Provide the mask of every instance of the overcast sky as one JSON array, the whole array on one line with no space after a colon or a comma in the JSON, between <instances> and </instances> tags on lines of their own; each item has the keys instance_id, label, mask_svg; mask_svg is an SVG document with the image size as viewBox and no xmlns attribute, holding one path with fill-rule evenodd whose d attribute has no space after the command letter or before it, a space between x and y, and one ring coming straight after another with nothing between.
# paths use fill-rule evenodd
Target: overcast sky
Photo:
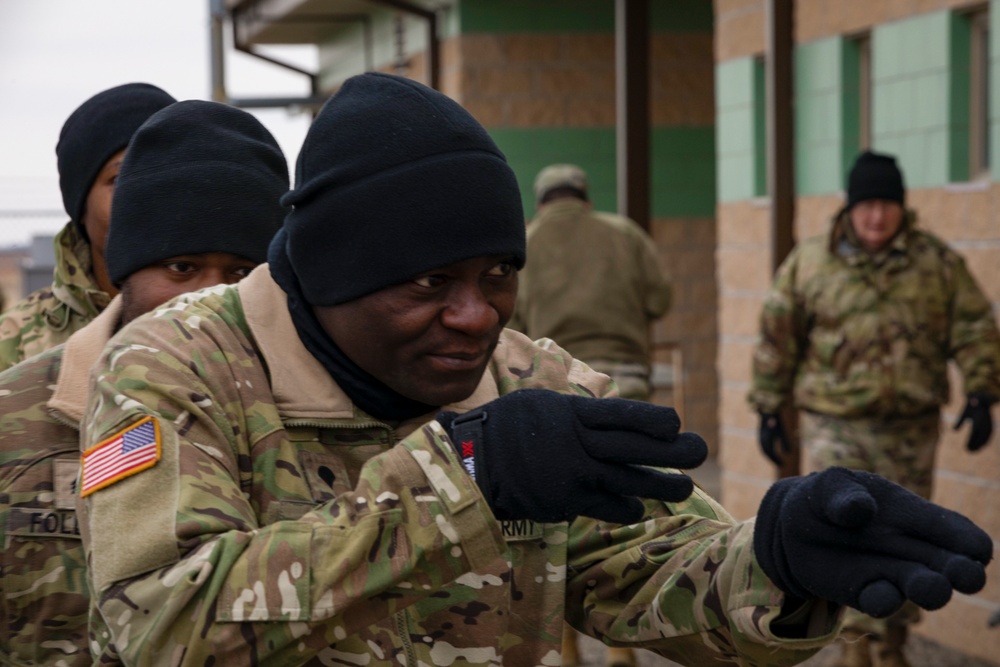
<instances>
[{"instance_id":1,"label":"overcast sky","mask_svg":"<svg viewBox=\"0 0 1000 667\"><path fill-rule=\"evenodd\" d=\"M27 243L33 233L53 233L67 218L11 219L5 210L62 211L54 149L63 122L78 105L97 92L122 83L145 81L159 86L178 99L210 99L208 0L171 0L156 2L141 0L0 0L0 247ZM230 96L304 95L309 91L305 77L229 49L226 53L227 85ZM252 112L272 131L292 165L308 126L308 117L279 109ZM271 53L307 66L313 54L285 48Z\"/></svg>"}]
</instances>

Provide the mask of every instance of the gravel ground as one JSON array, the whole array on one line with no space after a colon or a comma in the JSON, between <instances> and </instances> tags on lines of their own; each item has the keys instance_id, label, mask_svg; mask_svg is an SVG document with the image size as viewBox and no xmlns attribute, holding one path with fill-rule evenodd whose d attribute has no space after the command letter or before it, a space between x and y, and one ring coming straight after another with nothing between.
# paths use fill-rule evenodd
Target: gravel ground
<instances>
[{"instance_id":1,"label":"gravel ground","mask_svg":"<svg viewBox=\"0 0 1000 667\"><path fill-rule=\"evenodd\" d=\"M1000 667L1000 663L991 662L972 658L917 636L912 636L908 642L905 651L912 667ZM604 667L604 646L599 642L588 637L581 637L579 646L583 662L581 667ZM806 662L800 663L804 667L832 667L841 652L836 642ZM675 663L645 651L638 651L638 667L679 667Z\"/></svg>"}]
</instances>

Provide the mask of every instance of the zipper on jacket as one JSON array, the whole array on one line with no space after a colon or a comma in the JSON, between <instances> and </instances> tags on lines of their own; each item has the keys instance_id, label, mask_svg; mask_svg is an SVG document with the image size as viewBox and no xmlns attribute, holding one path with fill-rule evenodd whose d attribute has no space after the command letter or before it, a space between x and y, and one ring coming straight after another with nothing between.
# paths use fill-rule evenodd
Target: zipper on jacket
<instances>
[{"instance_id":1,"label":"zipper on jacket","mask_svg":"<svg viewBox=\"0 0 1000 667\"><path fill-rule=\"evenodd\" d=\"M415 651L409 636L406 617L406 610L398 611L394 616L394 620L397 634L399 635L406 657L406 667L418 667Z\"/></svg>"},{"instance_id":2,"label":"zipper on jacket","mask_svg":"<svg viewBox=\"0 0 1000 667\"><path fill-rule=\"evenodd\" d=\"M79 433L81 430L80 424L66 416L61 412L53 408L47 407L46 411L53 420L71 428Z\"/></svg>"},{"instance_id":3,"label":"zipper on jacket","mask_svg":"<svg viewBox=\"0 0 1000 667\"><path fill-rule=\"evenodd\" d=\"M356 422L343 423L344 420L324 419L292 419L282 422L282 426L286 428L291 427L297 427L331 429L378 428L388 429L391 433L393 431L392 427L384 423L373 420Z\"/></svg>"}]
</instances>

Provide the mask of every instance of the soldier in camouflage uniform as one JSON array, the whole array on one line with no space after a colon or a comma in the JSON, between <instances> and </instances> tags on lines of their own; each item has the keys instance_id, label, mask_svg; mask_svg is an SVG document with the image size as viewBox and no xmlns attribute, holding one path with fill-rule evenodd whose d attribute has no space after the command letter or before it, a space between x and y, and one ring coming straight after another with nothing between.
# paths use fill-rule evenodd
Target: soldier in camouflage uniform
<instances>
[{"instance_id":1,"label":"soldier in camouflage uniform","mask_svg":"<svg viewBox=\"0 0 1000 667\"><path fill-rule=\"evenodd\" d=\"M560 164L547 167L539 173L533 185L539 212L527 226L528 262L521 274L518 301L510 326L534 339L550 338L596 370L612 376L624 398L648 400L651 393L650 324L667 313L672 295L670 282L660 266L652 239L633 221L620 216L592 211L588 198L588 182L583 170L573 165Z\"/></svg>"},{"instance_id":2,"label":"soldier in camouflage uniform","mask_svg":"<svg viewBox=\"0 0 1000 667\"><path fill-rule=\"evenodd\" d=\"M547 338L555 340L574 357L588 364L594 370L608 375L615 381L621 397L638 400L650 400L651 355L650 324L668 311L672 295L671 284L661 268L653 241L632 219L591 210L586 173L576 165L558 164L546 167L535 177L534 190L538 212L527 228L527 263L519 278L518 302L509 327L521 331L533 339ZM575 665L579 661L575 633L567 626L563 647L563 665ZM636 663L630 650L610 648L605 662L611 667L627 667Z\"/></svg>"},{"instance_id":3,"label":"soldier in camouflage uniform","mask_svg":"<svg viewBox=\"0 0 1000 667\"><path fill-rule=\"evenodd\" d=\"M707 454L704 440L680 431L676 414L668 408L616 398L614 384L549 341L535 342L503 327L513 310L525 242L519 192L512 170L482 127L453 101L425 86L383 73L351 77L318 115L299 154L296 189L282 200L293 207L262 265L240 284L185 296L122 329L96 363L83 433L79 512L95 612L91 614L95 656L101 665L558 665L563 619L612 645L646 647L687 664L783 665L798 662L836 634L840 601L871 607L846 591L864 590L885 612L913 594L924 604L943 605L952 588L981 589L993 542L970 523L879 479L853 478L854 500L840 504L816 483L842 484L829 475L786 482L753 522L738 523L673 467L693 467ZM882 544L895 540L890 523L898 499L918 522L906 540L970 576L944 578L921 565L928 587L886 581L907 565L894 556L883 570L879 548L863 535L870 524ZM839 529L846 548L836 552L844 591L824 589L831 567L812 577L805 571L831 551L774 528L809 521L808 536L834 526L810 507L844 520L838 507L848 508L852 526ZM885 494L876 502L860 485L880 483ZM815 495L815 503L802 511L796 490ZM938 534L932 548L924 524ZM875 579L855 580L862 569ZM921 591L937 587L934 601Z\"/></svg>"},{"instance_id":4,"label":"soldier in camouflage uniform","mask_svg":"<svg viewBox=\"0 0 1000 667\"><path fill-rule=\"evenodd\" d=\"M107 278L103 255L112 194L125 150L133 133L150 115L174 102L172 97L157 87L142 83L131 83L105 90L90 98L74 111L63 125L56 149L62 199L70 220L54 238L55 264L52 285L36 291L12 305L0 317L0 370L66 341L71 335L94 319L107 305L117 291Z\"/></svg>"},{"instance_id":5,"label":"soldier in camouflage uniform","mask_svg":"<svg viewBox=\"0 0 1000 667\"><path fill-rule=\"evenodd\" d=\"M948 399L947 361L953 358L963 373L968 403L962 417L974 420L968 447L973 452L987 443L992 427L990 406L1000 394L1000 339L989 303L961 259L938 238L917 228L915 212L904 209L903 177L892 157L868 152L860 155L849 176L847 204L834 220L829 234L803 241L781 265L762 311L760 340L754 356L751 403L761 414L761 445L766 454L780 464L780 447L787 444L778 414L790 403L801 410L801 437L813 470L839 466L878 473L926 498L930 497L935 452L939 437L940 408ZM883 622L852 615L847 626L855 634L871 633L884 639L880 647L881 665L906 665L902 652L907 625L917 618L914 610ZM844 665L870 665L867 637L847 645Z\"/></svg>"},{"instance_id":6,"label":"soldier in camouflage uniform","mask_svg":"<svg viewBox=\"0 0 1000 667\"><path fill-rule=\"evenodd\" d=\"M75 512L76 482L79 471L79 424L85 415L87 375L106 343L121 326L175 296L213 285L238 281L265 258L268 242L280 225L285 210L277 202L288 186L287 165L276 143L253 116L219 103L183 101L155 114L135 135L135 142L121 169L108 236L108 263L111 278L123 290L100 315L62 344L0 373L0 543L2 547L0 665L91 665L86 621L89 609L84 556ZM190 166L199 152L212 160L209 173L219 188L208 200L190 196L207 171ZM167 134L202 143L193 153L183 141L171 142L168 156L152 144ZM247 179L248 165L256 164L262 177ZM251 144L259 145L260 156L244 154ZM173 204L162 208L149 208L152 199ZM255 217L242 216L248 206L255 206ZM218 215L227 208L238 214L232 217ZM224 162L239 158L238 167Z\"/></svg>"}]
</instances>

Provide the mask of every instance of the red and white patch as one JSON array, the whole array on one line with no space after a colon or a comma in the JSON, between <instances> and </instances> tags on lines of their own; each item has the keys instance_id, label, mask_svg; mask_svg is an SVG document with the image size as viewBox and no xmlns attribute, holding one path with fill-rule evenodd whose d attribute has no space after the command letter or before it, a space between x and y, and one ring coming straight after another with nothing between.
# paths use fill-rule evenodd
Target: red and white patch
<instances>
[{"instance_id":1,"label":"red and white patch","mask_svg":"<svg viewBox=\"0 0 1000 667\"><path fill-rule=\"evenodd\" d=\"M82 457L81 498L155 465L161 457L161 438L158 424L154 417L146 417L85 451Z\"/></svg>"}]
</instances>

